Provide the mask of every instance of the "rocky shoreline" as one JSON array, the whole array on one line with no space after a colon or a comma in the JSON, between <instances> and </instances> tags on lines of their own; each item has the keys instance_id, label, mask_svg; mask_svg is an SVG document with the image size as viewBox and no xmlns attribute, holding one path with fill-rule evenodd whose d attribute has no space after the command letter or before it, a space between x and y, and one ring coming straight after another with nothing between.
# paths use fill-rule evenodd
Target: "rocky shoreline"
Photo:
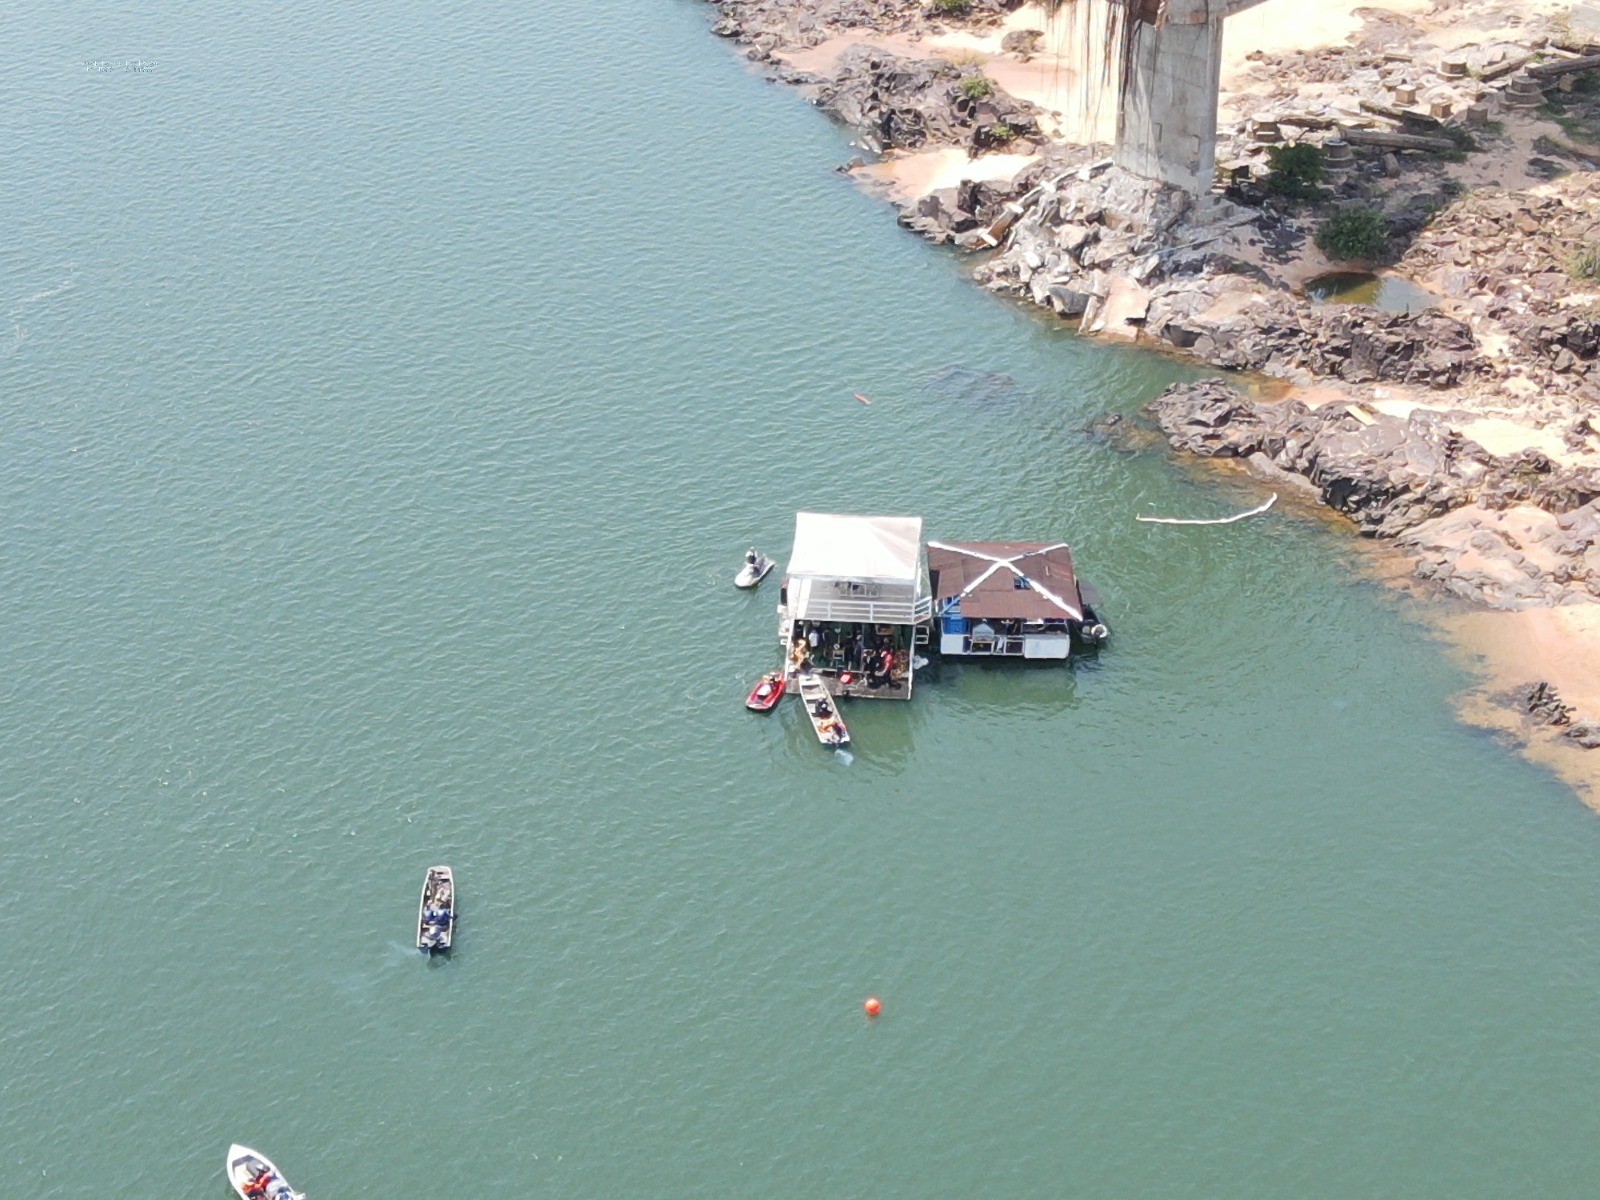
<instances>
[{"instance_id":1,"label":"rocky shoreline","mask_svg":"<svg viewBox=\"0 0 1600 1200\"><path fill-rule=\"evenodd\" d=\"M910 4L889 0L713 0L716 33L742 43L749 58L856 132L859 146L882 162L850 164L869 181L945 153L955 165L923 187L885 188L904 227L972 254L978 282L1075 322L1084 333L1150 343L1230 373L1273 376L1292 385L1288 398L1269 401L1219 378L1171 389L1148 407L1151 418L1180 453L1235 460L1271 486L1298 491L1347 516L1362 535L1394 540L1426 586L1490 612L1600 605L1600 183L1600 97L1600 32L1576 31L1553 0L1462 0L1421 19L1393 9L1349 7L1356 32L1338 46L1248 54L1225 75L1218 190L1201 197L1130 175L1110 163L1107 146L1064 134L1064 113L1003 84L1031 78L1018 68L1054 46L1062 71L1062 14L1016 0ZM1303 285L1335 265L1316 246L1317 222L1354 207L1380 214L1388 271L1433 297L1420 312L1312 302ZM1580 747L1600 746L1600 712L1577 711L1540 678L1513 688L1516 711ZM1313 145L1327 169L1312 201L1274 194L1275 147Z\"/></svg>"}]
</instances>

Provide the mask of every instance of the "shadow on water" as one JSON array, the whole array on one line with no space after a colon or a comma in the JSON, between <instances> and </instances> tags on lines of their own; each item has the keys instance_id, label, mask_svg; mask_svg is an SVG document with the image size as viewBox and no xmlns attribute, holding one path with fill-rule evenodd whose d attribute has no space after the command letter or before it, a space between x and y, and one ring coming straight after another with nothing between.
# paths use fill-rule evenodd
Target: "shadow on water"
<instances>
[{"instance_id":1,"label":"shadow on water","mask_svg":"<svg viewBox=\"0 0 1600 1200\"><path fill-rule=\"evenodd\" d=\"M928 386L931 393L942 399L966 404L989 405L1015 404L1027 399L1028 395L1013 376L1004 372L980 370L957 364L951 364L937 370L929 377Z\"/></svg>"},{"instance_id":2,"label":"shadow on water","mask_svg":"<svg viewBox=\"0 0 1600 1200\"><path fill-rule=\"evenodd\" d=\"M929 667L930 682L936 682L941 694L970 714L995 716L1006 715L1054 716L1069 713L1080 707L1077 673L1098 670L1098 656L1091 654L1075 655L1069 662L1010 659L940 660Z\"/></svg>"}]
</instances>

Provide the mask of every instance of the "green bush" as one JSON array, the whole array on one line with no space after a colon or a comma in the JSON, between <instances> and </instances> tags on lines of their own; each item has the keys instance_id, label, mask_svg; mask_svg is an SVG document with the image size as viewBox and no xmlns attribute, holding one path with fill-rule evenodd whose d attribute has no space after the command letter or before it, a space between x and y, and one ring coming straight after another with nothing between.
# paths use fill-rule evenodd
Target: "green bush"
<instances>
[{"instance_id":1,"label":"green bush","mask_svg":"<svg viewBox=\"0 0 1600 1200\"><path fill-rule=\"evenodd\" d=\"M1321 148L1308 142L1270 147L1268 152L1269 172L1264 182L1265 189L1270 194L1298 200L1314 199L1321 194L1320 184L1324 177L1324 154Z\"/></svg>"},{"instance_id":2,"label":"green bush","mask_svg":"<svg viewBox=\"0 0 1600 1200\"><path fill-rule=\"evenodd\" d=\"M943 15L962 15L968 12L970 5L970 0L932 0L931 9L936 13Z\"/></svg>"},{"instance_id":3,"label":"green bush","mask_svg":"<svg viewBox=\"0 0 1600 1200\"><path fill-rule=\"evenodd\" d=\"M971 100L980 100L986 98L994 92L994 83L985 75L979 73L965 76L959 85L959 89L962 95Z\"/></svg>"},{"instance_id":4,"label":"green bush","mask_svg":"<svg viewBox=\"0 0 1600 1200\"><path fill-rule=\"evenodd\" d=\"M1323 220L1319 225L1314 239L1317 246L1331 261L1371 261L1381 258L1388 247L1389 234L1387 222L1381 212L1370 208L1354 207L1339 212Z\"/></svg>"},{"instance_id":5,"label":"green bush","mask_svg":"<svg viewBox=\"0 0 1600 1200\"><path fill-rule=\"evenodd\" d=\"M1567 263L1568 272L1575 279L1585 281L1600 281L1600 243L1589 243L1571 256Z\"/></svg>"}]
</instances>

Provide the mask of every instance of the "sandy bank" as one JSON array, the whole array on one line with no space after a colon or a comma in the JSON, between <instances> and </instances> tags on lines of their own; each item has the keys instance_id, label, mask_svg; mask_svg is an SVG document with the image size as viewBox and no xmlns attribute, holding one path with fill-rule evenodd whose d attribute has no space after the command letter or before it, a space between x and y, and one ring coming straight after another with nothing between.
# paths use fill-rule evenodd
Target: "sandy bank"
<instances>
[{"instance_id":1,"label":"sandy bank","mask_svg":"<svg viewBox=\"0 0 1600 1200\"><path fill-rule=\"evenodd\" d=\"M1600 812L1600 752L1584 750L1562 734L1560 729L1538 724L1521 715L1505 702L1505 694L1541 680L1550 683L1564 701L1586 717L1600 714L1600 604L1527 609L1519 612L1475 612L1443 618L1443 629L1485 676L1484 688L1463 699L1461 715L1475 725L1512 735L1531 760L1549 767L1576 790L1585 802Z\"/></svg>"},{"instance_id":2,"label":"sandy bank","mask_svg":"<svg viewBox=\"0 0 1600 1200\"><path fill-rule=\"evenodd\" d=\"M1009 183L1024 169L1037 161L1037 155L1005 154L990 154L974 157L959 147L941 147L933 150L905 153L891 153L881 161L859 168L854 174L870 185L881 187L887 198L896 203L908 204L939 189L956 187L965 181Z\"/></svg>"},{"instance_id":3,"label":"sandy bank","mask_svg":"<svg viewBox=\"0 0 1600 1200\"><path fill-rule=\"evenodd\" d=\"M1425 13L1433 7L1432 0L1335 0L1331 2L1307 3L1303 0L1271 0L1229 18L1224 28L1223 90L1232 90L1240 84L1240 74L1249 66L1251 54L1275 55L1345 45L1360 33L1366 23L1363 13L1390 12L1411 15Z\"/></svg>"}]
</instances>

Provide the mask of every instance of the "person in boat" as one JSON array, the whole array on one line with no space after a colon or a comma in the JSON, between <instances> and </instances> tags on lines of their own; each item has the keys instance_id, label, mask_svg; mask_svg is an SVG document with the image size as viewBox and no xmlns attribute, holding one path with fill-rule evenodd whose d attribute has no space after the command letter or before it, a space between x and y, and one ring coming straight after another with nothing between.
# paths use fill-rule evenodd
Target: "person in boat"
<instances>
[{"instance_id":1,"label":"person in boat","mask_svg":"<svg viewBox=\"0 0 1600 1200\"><path fill-rule=\"evenodd\" d=\"M258 1197L266 1195L268 1188L272 1181L272 1172L263 1167L245 1184L244 1189L247 1196Z\"/></svg>"},{"instance_id":2,"label":"person in boat","mask_svg":"<svg viewBox=\"0 0 1600 1200\"><path fill-rule=\"evenodd\" d=\"M753 547L747 550L745 557L746 568L753 572L757 570L760 557L756 549Z\"/></svg>"}]
</instances>

